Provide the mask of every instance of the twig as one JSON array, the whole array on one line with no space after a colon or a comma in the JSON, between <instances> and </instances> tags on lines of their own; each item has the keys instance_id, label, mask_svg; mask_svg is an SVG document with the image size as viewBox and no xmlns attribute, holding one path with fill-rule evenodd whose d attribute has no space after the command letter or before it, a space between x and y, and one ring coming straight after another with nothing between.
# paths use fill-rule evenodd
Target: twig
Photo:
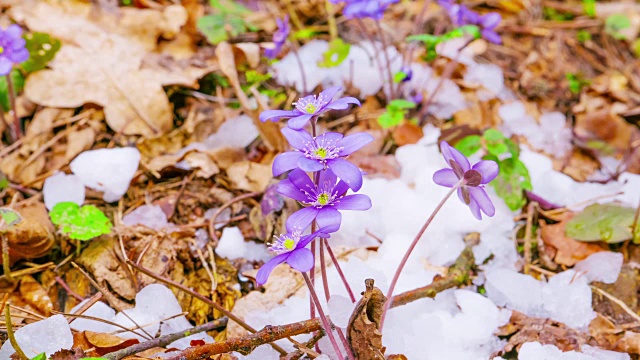
<instances>
[{"instance_id":1,"label":"twig","mask_svg":"<svg viewBox=\"0 0 640 360\"><path fill-rule=\"evenodd\" d=\"M220 305L200 294L178 283L160 276L140 266L129 260L126 260L128 264L144 274L170 286L175 287L188 294L206 303L222 313L233 321L237 323L251 333L256 333L256 330L241 319ZM286 351L280 347L274 344L270 344L274 349L283 355L286 355Z\"/></svg>"},{"instance_id":2,"label":"twig","mask_svg":"<svg viewBox=\"0 0 640 360\"><path fill-rule=\"evenodd\" d=\"M227 353L233 351L238 351L245 354L249 353L258 346L288 337L322 330L322 326L319 319L311 319L292 324L277 326L268 326L256 333L240 338L236 338L221 342L189 348L173 356L166 358L166 360L189 360L204 359L217 354Z\"/></svg>"},{"instance_id":3,"label":"twig","mask_svg":"<svg viewBox=\"0 0 640 360\"><path fill-rule=\"evenodd\" d=\"M20 119L17 113L16 102L13 83L11 78L11 74L7 74L6 77L8 89L8 96L10 101L11 111L13 116L14 130L15 134L14 140L19 140L22 136L22 132L21 128Z\"/></svg>"},{"instance_id":4,"label":"twig","mask_svg":"<svg viewBox=\"0 0 640 360\"><path fill-rule=\"evenodd\" d=\"M85 299L84 298L72 290L60 276L55 276L55 281L70 295L79 301L83 301Z\"/></svg>"},{"instance_id":5,"label":"twig","mask_svg":"<svg viewBox=\"0 0 640 360\"><path fill-rule=\"evenodd\" d=\"M614 296L603 290L595 286L591 285L591 288L619 306L628 314L634 319L639 322L640 322L640 317L636 312L631 309L622 301Z\"/></svg>"},{"instance_id":6,"label":"twig","mask_svg":"<svg viewBox=\"0 0 640 360\"><path fill-rule=\"evenodd\" d=\"M5 318L8 337L12 346L14 349L20 360L29 360L29 359L22 350L19 345L15 337L11 320L10 307L6 305L5 310Z\"/></svg>"},{"instance_id":7,"label":"twig","mask_svg":"<svg viewBox=\"0 0 640 360\"><path fill-rule=\"evenodd\" d=\"M156 347L163 347L175 341L197 333L214 330L226 326L228 319L225 317L200 325L190 329L171 334L166 335L125 348L102 356L104 358L111 360L118 360L131 355Z\"/></svg>"},{"instance_id":8,"label":"twig","mask_svg":"<svg viewBox=\"0 0 640 360\"><path fill-rule=\"evenodd\" d=\"M236 202L249 198L254 197L261 194L261 192L253 192L240 195L230 200L225 203L214 213L209 222L209 226L208 228L210 237L213 241L215 246L219 242L219 238L216 234L215 224L218 216L222 213L222 211L229 207Z\"/></svg>"},{"instance_id":9,"label":"twig","mask_svg":"<svg viewBox=\"0 0 640 360\"><path fill-rule=\"evenodd\" d=\"M537 202L530 202L527 209L527 220L525 229L524 250L524 258L525 262L524 267L524 274L529 274L530 266L532 259L532 246L531 241L532 234L534 213L537 206Z\"/></svg>"},{"instance_id":10,"label":"twig","mask_svg":"<svg viewBox=\"0 0 640 360\"><path fill-rule=\"evenodd\" d=\"M324 330L320 330L315 333L310 340L309 340L304 344L307 349L300 349L293 352L289 354L280 360L298 360L306 354L315 356L316 357L320 355L313 351L307 350L315 346L320 339L325 336Z\"/></svg>"},{"instance_id":11,"label":"twig","mask_svg":"<svg viewBox=\"0 0 640 360\"><path fill-rule=\"evenodd\" d=\"M7 235L3 232L0 233L2 248L2 256L4 276L9 282L13 282L14 280L11 274L10 265L9 244ZM4 221L0 221L0 226L1 226Z\"/></svg>"}]
</instances>

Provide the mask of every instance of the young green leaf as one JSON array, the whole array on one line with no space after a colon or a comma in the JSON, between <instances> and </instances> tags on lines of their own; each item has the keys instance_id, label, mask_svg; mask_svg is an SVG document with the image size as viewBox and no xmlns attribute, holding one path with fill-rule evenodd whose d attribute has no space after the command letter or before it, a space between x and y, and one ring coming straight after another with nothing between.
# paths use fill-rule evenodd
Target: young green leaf
<instances>
[{"instance_id":1,"label":"young green leaf","mask_svg":"<svg viewBox=\"0 0 640 360\"><path fill-rule=\"evenodd\" d=\"M19 68L23 70L26 73L34 72L46 68L47 64L54 58L61 46L61 42L57 39L53 38L48 34L44 33L34 32L33 33L29 33L24 36L26 43L25 47L30 53L29 59L19 65Z\"/></svg>"},{"instance_id":2,"label":"young green leaf","mask_svg":"<svg viewBox=\"0 0 640 360\"><path fill-rule=\"evenodd\" d=\"M477 135L469 135L456 143L454 147L458 150L464 155L468 157L476 153L482 147L481 140L481 136Z\"/></svg>"},{"instance_id":3,"label":"young green leaf","mask_svg":"<svg viewBox=\"0 0 640 360\"><path fill-rule=\"evenodd\" d=\"M0 232L3 232L14 226L19 223L22 219L19 213L11 209L7 208L0 208Z\"/></svg>"},{"instance_id":4,"label":"young green leaf","mask_svg":"<svg viewBox=\"0 0 640 360\"><path fill-rule=\"evenodd\" d=\"M604 241L608 243L616 243L631 239L633 236L631 232L635 215L635 209L624 207L614 204L593 204L584 209L581 213L575 216L566 224L565 231L568 236L576 240L589 242L598 241ZM638 238L639 229L637 229L635 238Z\"/></svg>"},{"instance_id":5,"label":"young green leaf","mask_svg":"<svg viewBox=\"0 0 640 360\"><path fill-rule=\"evenodd\" d=\"M585 30L579 30L577 33L577 39L580 43L584 43L592 39L591 33Z\"/></svg>"},{"instance_id":6,"label":"young green leaf","mask_svg":"<svg viewBox=\"0 0 640 360\"><path fill-rule=\"evenodd\" d=\"M60 229L63 233L68 234L71 239L82 240L89 240L104 234L110 233L112 225L110 221L101 210L92 205L86 205L81 207L75 203L69 202L63 202L55 205L50 213L51 220L56 225L60 226Z\"/></svg>"},{"instance_id":7,"label":"young green leaf","mask_svg":"<svg viewBox=\"0 0 640 360\"><path fill-rule=\"evenodd\" d=\"M0 173L0 191L8 187L9 183L9 182L5 174L1 172Z\"/></svg>"},{"instance_id":8,"label":"young green leaf","mask_svg":"<svg viewBox=\"0 0 640 360\"><path fill-rule=\"evenodd\" d=\"M616 39L621 40L626 39L626 36L619 31L631 27L631 23L630 19L626 15L620 14L614 14L607 17L605 21L605 31L610 35Z\"/></svg>"},{"instance_id":9,"label":"young green leaf","mask_svg":"<svg viewBox=\"0 0 640 360\"><path fill-rule=\"evenodd\" d=\"M532 190L529 173L525 165L518 158L510 158L502 161L498 161L499 167L499 173L495 180L491 183L495 190L498 196L502 198L510 209L514 211L521 208L526 204L526 198L524 194L524 190ZM493 157L487 156L486 159L497 161L497 157Z\"/></svg>"},{"instance_id":10,"label":"young green leaf","mask_svg":"<svg viewBox=\"0 0 640 360\"><path fill-rule=\"evenodd\" d=\"M319 67L328 68L335 67L341 64L347 57L349 53L351 44L345 43L341 38L337 38L329 43L329 47L327 51L323 54L323 61L319 62L318 65Z\"/></svg>"},{"instance_id":11,"label":"young green leaf","mask_svg":"<svg viewBox=\"0 0 640 360\"><path fill-rule=\"evenodd\" d=\"M8 84L6 76L0 76L0 105L5 112L10 110L10 106ZM17 69L13 69L10 74L15 94L19 94L24 89L25 78L22 73Z\"/></svg>"},{"instance_id":12,"label":"young green leaf","mask_svg":"<svg viewBox=\"0 0 640 360\"><path fill-rule=\"evenodd\" d=\"M585 14L586 14L590 17L595 18L596 16L596 0L583 0L583 7Z\"/></svg>"},{"instance_id":13,"label":"young green leaf","mask_svg":"<svg viewBox=\"0 0 640 360\"><path fill-rule=\"evenodd\" d=\"M499 158L503 154L509 152L509 148L506 143L506 139L504 135L500 131L493 129L489 129L483 134L483 138L487 152Z\"/></svg>"},{"instance_id":14,"label":"young green leaf","mask_svg":"<svg viewBox=\"0 0 640 360\"><path fill-rule=\"evenodd\" d=\"M30 360L44 360L48 359L46 357L46 353L42 352L44 353L41 353L31 358Z\"/></svg>"}]
</instances>

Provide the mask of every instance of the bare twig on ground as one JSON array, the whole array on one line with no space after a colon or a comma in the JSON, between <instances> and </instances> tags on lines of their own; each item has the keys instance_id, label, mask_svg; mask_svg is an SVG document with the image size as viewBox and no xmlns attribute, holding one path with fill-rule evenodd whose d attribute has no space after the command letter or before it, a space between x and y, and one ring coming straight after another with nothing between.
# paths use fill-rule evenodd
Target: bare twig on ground
<instances>
[{"instance_id":1,"label":"bare twig on ground","mask_svg":"<svg viewBox=\"0 0 640 360\"><path fill-rule=\"evenodd\" d=\"M213 330L226 326L228 319L224 317L219 319L200 325L190 329L159 337L151 340L136 344L127 348L103 355L102 357L111 360L118 360L131 355L156 347L163 347L175 341L197 333Z\"/></svg>"}]
</instances>

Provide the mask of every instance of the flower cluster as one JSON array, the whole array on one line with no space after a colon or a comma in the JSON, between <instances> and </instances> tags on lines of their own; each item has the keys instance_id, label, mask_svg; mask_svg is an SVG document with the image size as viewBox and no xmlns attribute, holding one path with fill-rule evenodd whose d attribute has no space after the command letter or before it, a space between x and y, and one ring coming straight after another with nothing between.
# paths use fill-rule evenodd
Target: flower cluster
<instances>
[{"instance_id":1,"label":"flower cluster","mask_svg":"<svg viewBox=\"0 0 640 360\"><path fill-rule=\"evenodd\" d=\"M483 15L471 10L463 4L454 3L453 0L438 0L438 3L445 9L446 9L452 21L456 26L473 25L478 26L480 29L482 37L488 41L497 44L501 44L501 37L495 32L495 28L498 26L502 19L498 13L492 12Z\"/></svg>"},{"instance_id":2,"label":"flower cluster","mask_svg":"<svg viewBox=\"0 0 640 360\"><path fill-rule=\"evenodd\" d=\"M289 216L286 222L287 233L277 238L269 249L277 255L260 268L256 281L263 285L276 265L285 262L298 271L307 272L313 267L314 261L311 251L305 247L316 237L326 238L339 229L342 217L340 210L368 210L371 206L371 200L364 194L347 194L349 190L358 191L362 186L363 180L361 170L344 158L373 141L373 137L369 134L359 133L346 136L331 131L314 137L304 128L310 122L315 134L316 119L328 110L345 109L351 104L361 105L357 98L347 97L334 100L340 88L335 86L324 91L317 96L309 96L299 99L293 111L273 110L264 111L260 116L261 121L289 118L288 126L281 131L294 150L277 155L273 163L273 173L275 177L289 172L287 178L278 183L277 192L295 200L306 206ZM315 222L318 230L309 235L304 235L305 231Z\"/></svg>"},{"instance_id":3,"label":"flower cluster","mask_svg":"<svg viewBox=\"0 0 640 360\"><path fill-rule=\"evenodd\" d=\"M274 33L272 39L275 47L268 49L265 50L265 54L269 59L273 59L277 57L280 53L289 35L291 29L289 23L289 16L287 15L282 19L276 19L277 29Z\"/></svg>"},{"instance_id":4,"label":"flower cluster","mask_svg":"<svg viewBox=\"0 0 640 360\"><path fill-rule=\"evenodd\" d=\"M357 18L371 18L378 21L383 18L383 14L389 5L399 2L399 0L330 0L330 2L335 4L340 3L345 3L345 6L343 10L345 17L350 19Z\"/></svg>"},{"instance_id":5,"label":"flower cluster","mask_svg":"<svg viewBox=\"0 0 640 360\"><path fill-rule=\"evenodd\" d=\"M0 29L0 75L4 76L10 73L14 64L18 64L26 61L29 57L29 51L25 48L26 42L22 37L22 30L20 26L14 24L9 26L3 30Z\"/></svg>"}]
</instances>

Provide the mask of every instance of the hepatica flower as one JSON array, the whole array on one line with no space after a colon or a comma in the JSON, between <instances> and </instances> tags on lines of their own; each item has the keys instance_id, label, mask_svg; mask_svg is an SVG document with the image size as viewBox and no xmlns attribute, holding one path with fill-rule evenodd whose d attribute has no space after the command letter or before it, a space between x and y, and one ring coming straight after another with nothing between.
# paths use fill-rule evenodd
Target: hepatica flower
<instances>
[{"instance_id":1,"label":"hepatica flower","mask_svg":"<svg viewBox=\"0 0 640 360\"><path fill-rule=\"evenodd\" d=\"M469 206L474 216L478 219L482 219L481 211L491 218L495 213L495 208L483 187L497 176L499 168L495 161L484 160L477 163L472 167L466 157L457 150L449 145L446 141L440 142L440 149L445 160L451 168L438 170L433 176L433 181L439 185L452 188L462 181L457 191L460 200Z\"/></svg>"},{"instance_id":2,"label":"hepatica flower","mask_svg":"<svg viewBox=\"0 0 640 360\"><path fill-rule=\"evenodd\" d=\"M256 281L260 286L266 283L270 274L277 265L285 262L294 269L303 272L310 271L314 265L314 259L310 250L306 248L307 244L316 237L329 237L323 230L316 231L312 234L303 236L301 229L295 229L282 235L273 242L269 249L277 255L262 266L259 270L256 276Z\"/></svg>"},{"instance_id":3,"label":"hepatica flower","mask_svg":"<svg viewBox=\"0 0 640 360\"><path fill-rule=\"evenodd\" d=\"M349 187L343 180L338 181L336 175L329 170L324 170L318 173L318 185L314 184L306 173L299 169L294 169L289 175L287 179L281 181L278 186L278 192L309 206L290 215L286 224L287 229L299 228L306 229L315 219L320 228L325 228L327 232L334 232L338 230L341 222L341 213L337 210L368 210L371 206L371 201L368 196L361 194L345 195Z\"/></svg>"},{"instance_id":4,"label":"hepatica flower","mask_svg":"<svg viewBox=\"0 0 640 360\"><path fill-rule=\"evenodd\" d=\"M451 0L439 0L438 2L442 7L446 9L452 21L456 26L473 25L478 26L481 32L481 36L488 41L497 44L501 44L501 37L494 31L501 21L501 15L495 12L491 12L483 15L471 10L464 5L455 3Z\"/></svg>"},{"instance_id":5,"label":"hepatica flower","mask_svg":"<svg viewBox=\"0 0 640 360\"><path fill-rule=\"evenodd\" d=\"M293 129L302 129L312 118L317 117L330 110L343 110L348 108L349 104L356 104L360 107L360 102L356 98L350 97L346 97L335 100L333 100L341 87L337 87L332 87L322 92L317 96L311 95L301 98L294 104L295 110L268 110L261 113L259 117L262 122L269 120L274 121L285 118L289 118L288 126Z\"/></svg>"},{"instance_id":6,"label":"hepatica flower","mask_svg":"<svg viewBox=\"0 0 640 360\"><path fill-rule=\"evenodd\" d=\"M283 128L282 133L295 150L278 155L275 159L273 165L273 175L278 176L290 170L298 168L306 172L314 172L329 169L349 186L353 191L358 191L362 185L362 175L358 167L345 160L345 157L356 151L374 140L371 135L364 133L358 133L347 136L333 132L324 133L314 138L306 130L295 130L288 128Z\"/></svg>"},{"instance_id":7,"label":"hepatica flower","mask_svg":"<svg viewBox=\"0 0 640 360\"><path fill-rule=\"evenodd\" d=\"M280 54L290 32L289 17L287 14L283 19L277 19L277 30L274 32L272 40L274 44L274 48L266 49L264 54L270 59L274 59Z\"/></svg>"},{"instance_id":8,"label":"hepatica flower","mask_svg":"<svg viewBox=\"0 0 640 360\"><path fill-rule=\"evenodd\" d=\"M0 29L0 75L6 75L10 73L14 64L18 64L26 61L29 57L29 51L25 48L26 42L22 37L22 30L20 26L14 24L1 31Z\"/></svg>"},{"instance_id":9,"label":"hepatica flower","mask_svg":"<svg viewBox=\"0 0 640 360\"><path fill-rule=\"evenodd\" d=\"M345 17L350 19L357 18L371 18L378 21L382 19L384 12L388 7L391 4L399 2L399 0L330 0L330 2L335 4L340 3L345 3L345 6L343 10Z\"/></svg>"}]
</instances>

